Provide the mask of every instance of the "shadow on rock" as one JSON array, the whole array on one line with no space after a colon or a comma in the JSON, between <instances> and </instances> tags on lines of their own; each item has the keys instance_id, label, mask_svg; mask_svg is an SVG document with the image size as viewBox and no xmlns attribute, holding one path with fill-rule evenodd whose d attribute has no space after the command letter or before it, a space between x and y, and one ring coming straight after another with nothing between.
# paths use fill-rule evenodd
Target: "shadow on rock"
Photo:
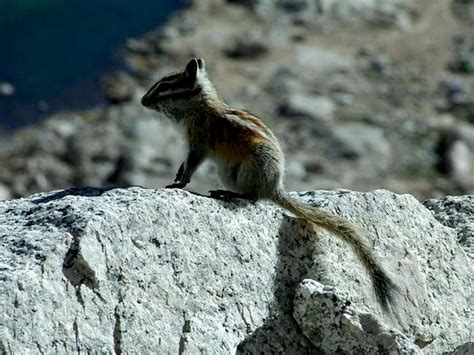
<instances>
[{"instance_id":1,"label":"shadow on rock","mask_svg":"<svg viewBox=\"0 0 474 355\"><path fill-rule=\"evenodd\" d=\"M109 187L77 187L71 188L64 190L59 191L37 199L32 200L32 203L37 204L42 204L61 199L67 196L73 196L94 197L99 196L108 191L119 188L115 186Z\"/></svg>"},{"instance_id":2,"label":"shadow on rock","mask_svg":"<svg viewBox=\"0 0 474 355\"><path fill-rule=\"evenodd\" d=\"M314 260L313 255L317 252L318 244L317 236L313 227L302 219L285 216L280 227L278 237L278 258L275 275L274 286L274 303L270 308L270 317L265 322L263 326L257 329L238 345L236 354L274 353L297 354L309 354L320 353L316 347L303 335L293 316L293 303L297 286L307 277L310 270L314 270Z\"/></svg>"}]
</instances>

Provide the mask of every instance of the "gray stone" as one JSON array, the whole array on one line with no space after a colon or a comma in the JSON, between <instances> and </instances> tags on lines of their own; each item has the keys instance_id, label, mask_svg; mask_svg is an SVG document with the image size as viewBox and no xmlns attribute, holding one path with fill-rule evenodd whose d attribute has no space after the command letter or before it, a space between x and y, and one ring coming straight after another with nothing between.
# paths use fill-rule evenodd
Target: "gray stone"
<instances>
[{"instance_id":1,"label":"gray stone","mask_svg":"<svg viewBox=\"0 0 474 355\"><path fill-rule=\"evenodd\" d=\"M269 51L268 46L264 42L247 38L240 38L233 43L230 47L226 48L224 52L229 58L236 59L240 59L253 60L258 59L265 55Z\"/></svg>"},{"instance_id":2,"label":"gray stone","mask_svg":"<svg viewBox=\"0 0 474 355\"><path fill-rule=\"evenodd\" d=\"M279 7L289 12L298 12L312 10L312 6L314 6L314 1L308 0L281 0L277 1Z\"/></svg>"},{"instance_id":3,"label":"gray stone","mask_svg":"<svg viewBox=\"0 0 474 355\"><path fill-rule=\"evenodd\" d=\"M10 96L14 95L15 91L15 87L10 83L6 82L0 82L0 96Z\"/></svg>"},{"instance_id":4,"label":"gray stone","mask_svg":"<svg viewBox=\"0 0 474 355\"><path fill-rule=\"evenodd\" d=\"M450 67L453 71L465 74L474 74L474 53L470 54L465 54L461 55L452 62ZM474 5L473 8L474 9ZM473 11L474 14L474 10Z\"/></svg>"},{"instance_id":5,"label":"gray stone","mask_svg":"<svg viewBox=\"0 0 474 355\"><path fill-rule=\"evenodd\" d=\"M372 0L356 0L342 1L320 0L320 13L328 19L336 20L347 23L365 23L386 26L391 26L395 25L400 27L405 28L411 23L411 13L413 9L412 2L408 0L390 0L386 1Z\"/></svg>"},{"instance_id":6,"label":"gray stone","mask_svg":"<svg viewBox=\"0 0 474 355\"><path fill-rule=\"evenodd\" d=\"M330 121L334 119L335 104L330 98L318 95L302 95L294 94L287 98L282 104L279 109L280 114L287 117L294 118L312 119L316 121Z\"/></svg>"},{"instance_id":7,"label":"gray stone","mask_svg":"<svg viewBox=\"0 0 474 355\"><path fill-rule=\"evenodd\" d=\"M280 0L276 1L264 0L249 1L247 0L227 0L227 2L241 4L251 9L260 14L269 16L271 14L285 16L301 21L306 24L318 24L322 23L331 25L336 24L366 25L369 24L383 26L398 26L404 28L408 27L412 21L412 15L414 8L411 0L346 0L342 1L326 0Z\"/></svg>"},{"instance_id":8,"label":"gray stone","mask_svg":"<svg viewBox=\"0 0 474 355\"><path fill-rule=\"evenodd\" d=\"M8 200L12 197L10 192L8 188L4 185L0 183L0 200Z\"/></svg>"},{"instance_id":9,"label":"gray stone","mask_svg":"<svg viewBox=\"0 0 474 355\"><path fill-rule=\"evenodd\" d=\"M463 80L459 79L450 79L440 82L440 89L445 97L439 104L440 109L451 112L452 113L459 117L465 117L468 122L473 120L474 116L474 103L473 94L474 90ZM464 125L461 121L461 125Z\"/></svg>"},{"instance_id":10,"label":"gray stone","mask_svg":"<svg viewBox=\"0 0 474 355\"><path fill-rule=\"evenodd\" d=\"M457 137L465 142L473 152L474 150L474 124L472 124L461 122L455 122L457 123L453 124L455 132L456 137Z\"/></svg>"},{"instance_id":11,"label":"gray stone","mask_svg":"<svg viewBox=\"0 0 474 355\"><path fill-rule=\"evenodd\" d=\"M131 38L126 40L125 46L127 50L133 53L144 55L147 55L153 53L154 49L152 45L147 40Z\"/></svg>"},{"instance_id":12,"label":"gray stone","mask_svg":"<svg viewBox=\"0 0 474 355\"><path fill-rule=\"evenodd\" d=\"M474 260L474 195L469 195L467 196L448 196L438 199L432 199L428 200L423 203L434 215L437 220L442 224L455 230L457 235L457 241L469 256Z\"/></svg>"},{"instance_id":13,"label":"gray stone","mask_svg":"<svg viewBox=\"0 0 474 355\"><path fill-rule=\"evenodd\" d=\"M337 72L350 71L354 66L352 58L338 53L334 51L319 47L306 45L304 46L300 46L296 49L294 66L298 68L299 71L303 72L306 78L321 79L321 76L328 76Z\"/></svg>"},{"instance_id":14,"label":"gray stone","mask_svg":"<svg viewBox=\"0 0 474 355\"><path fill-rule=\"evenodd\" d=\"M469 146L465 141L461 140L455 140L449 148L447 152L447 158L451 169L450 174L452 178L456 181L458 185L462 187L466 190L469 188L469 185L474 186L473 175L474 177L474 170L472 165L474 161L474 155Z\"/></svg>"},{"instance_id":15,"label":"gray stone","mask_svg":"<svg viewBox=\"0 0 474 355\"><path fill-rule=\"evenodd\" d=\"M170 181L175 174L185 152L184 142L181 136L168 120L137 105L125 104L112 106L104 111L98 110L81 114L62 114L52 118L40 126L30 128L22 133L17 143L2 158L6 167L0 171L0 182L10 189L13 196L23 196L40 191L45 191L77 185L85 186L92 185L104 186L111 185L133 185L160 186ZM139 102L134 95L133 100Z\"/></svg>"},{"instance_id":16,"label":"gray stone","mask_svg":"<svg viewBox=\"0 0 474 355\"><path fill-rule=\"evenodd\" d=\"M305 167L305 163L304 165L302 161L296 160L292 160L287 163L286 168L286 175L289 179L296 180L304 180L307 176L307 170Z\"/></svg>"},{"instance_id":17,"label":"gray stone","mask_svg":"<svg viewBox=\"0 0 474 355\"><path fill-rule=\"evenodd\" d=\"M102 80L104 96L109 102L113 104L122 103L131 100L133 96L134 86L135 86L134 79L130 75L125 72L117 72L117 73L106 75Z\"/></svg>"},{"instance_id":18,"label":"gray stone","mask_svg":"<svg viewBox=\"0 0 474 355\"><path fill-rule=\"evenodd\" d=\"M460 346L450 353L448 354L455 355L470 355L474 353L474 342L469 342Z\"/></svg>"},{"instance_id":19,"label":"gray stone","mask_svg":"<svg viewBox=\"0 0 474 355\"><path fill-rule=\"evenodd\" d=\"M382 54L377 56L372 60L371 65L372 70L380 74L385 75L389 74L391 65L392 65L390 57L384 54Z\"/></svg>"},{"instance_id":20,"label":"gray stone","mask_svg":"<svg viewBox=\"0 0 474 355\"><path fill-rule=\"evenodd\" d=\"M459 125L456 121L452 121L450 116L447 116L444 122L440 122L439 129L439 136L436 149L438 157L437 166L438 170L449 177L454 181L461 192L467 192L474 187L474 181L472 177L474 173L474 126L466 123Z\"/></svg>"},{"instance_id":21,"label":"gray stone","mask_svg":"<svg viewBox=\"0 0 474 355\"><path fill-rule=\"evenodd\" d=\"M390 143L385 136L385 132L381 128L374 126L361 123L349 123L345 124L341 124L332 128L329 142L328 154L335 157L358 160L361 165L366 169L379 170L385 170L390 159L392 149Z\"/></svg>"},{"instance_id":22,"label":"gray stone","mask_svg":"<svg viewBox=\"0 0 474 355\"><path fill-rule=\"evenodd\" d=\"M456 243L453 230L439 224L427 209L409 195L397 195L387 191L360 193L346 191L302 193L300 198L339 215L357 224L401 290L393 314L384 314L375 299L369 278L349 247L321 229L315 232L304 222L284 214L277 208L265 203L253 203L240 200L229 202L215 200L178 190L149 190L133 186L127 189L79 188L34 195L30 198L0 202L0 278L2 282L0 322L0 353L202 353L317 353L323 348L332 354L359 336L381 346L380 351L386 352L394 347L380 340L380 336L357 326L357 321L382 329L396 329L388 335L402 348L421 343L429 353L449 352L472 339L472 317L466 300L472 290L472 263ZM308 339L301 333L323 327L334 319L334 307L322 308L327 316L296 323L293 314L306 304L299 299L293 304L297 289L305 279L337 287L344 300L349 300L358 313L346 322L357 334L340 331L337 339Z\"/></svg>"},{"instance_id":23,"label":"gray stone","mask_svg":"<svg viewBox=\"0 0 474 355\"><path fill-rule=\"evenodd\" d=\"M265 88L271 93L275 95L289 95L299 91L302 87L301 79L300 81L299 74L290 68L286 67L279 67L274 70L271 74L270 79Z\"/></svg>"},{"instance_id":24,"label":"gray stone","mask_svg":"<svg viewBox=\"0 0 474 355\"><path fill-rule=\"evenodd\" d=\"M336 348L340 352L349 354L356 353L372 354L379 353L381 348L390 353L405 353L414 354L421 353L420 349L408 338L396 329L391 329L378 318L370 313L361 312L352 307L348 297L340 293L333 287L325 286L313 280L304 280L297 289L294 305L294 315L304 334L314 345L326 353L333 353Z\"/></svg>"},{"instance_id":25,"label":"gray stone","mask_svg":"<svg viewBox=\"0 0 474 355\"><path fill-rule=\"evenodd\" d=\"M452 0L451 3L451 7L453 12L458 19L466 23L467 24L474 24L474 1L470 0Z\"/></svg>"}]
</instances>

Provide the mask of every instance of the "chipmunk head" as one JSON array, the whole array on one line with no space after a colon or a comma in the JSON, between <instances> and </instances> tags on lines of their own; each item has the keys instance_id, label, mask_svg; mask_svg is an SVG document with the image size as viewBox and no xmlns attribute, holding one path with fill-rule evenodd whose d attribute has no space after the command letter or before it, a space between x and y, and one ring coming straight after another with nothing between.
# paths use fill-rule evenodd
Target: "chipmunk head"
<instances>
[{"instance_id":1,"label":"chipmunk head","mask_svg":"<svg viewBox=\"0 0 474 355\"><path fill-rule=\"evenodd\" d=\"M199 102L208 97L213 97L217 95L215 90L207 75L205 67L205 61L201 58L197 59L193 58L188 63L183 71L170 73L155 83L141 99L141 103L146 107L166 114L175 118L181 113L185 114L184 110L189 110L189 106L195 102Z\"/></svg>"}]
</instances>

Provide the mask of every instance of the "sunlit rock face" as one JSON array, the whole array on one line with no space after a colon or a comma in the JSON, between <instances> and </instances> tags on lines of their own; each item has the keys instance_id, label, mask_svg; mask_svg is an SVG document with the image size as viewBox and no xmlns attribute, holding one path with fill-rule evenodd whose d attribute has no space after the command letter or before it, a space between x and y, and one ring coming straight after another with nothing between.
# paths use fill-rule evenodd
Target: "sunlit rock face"
<instances>
[{"instance_id":1,"label":"sunlit rock face","mask_svg":"<svg viewBox=\"0 0 474 355\"><path fill-rule=\"evenodd\" d=\"M357 225L400 289L390 312L384 313L375 297L370 279L348 245L326 232L284 213L272 204L247 202L243 200L221 201L179 190L157 190L131 187L122 189L102 188L78 188L34 195L29 198L0 202L0 278L1 282L0 349L2 353L73 353L77 352L130 353L295 353L335 352L338 348L348 352L371 351L406 353L451 351L472 339L472 262L457 243L455 230L441 225L427 209L410 195L399 195L383 190L364 193L345 191L332 192L314 191L300 194L299 198L345 218Z\"/></svg>"}]
</instances>

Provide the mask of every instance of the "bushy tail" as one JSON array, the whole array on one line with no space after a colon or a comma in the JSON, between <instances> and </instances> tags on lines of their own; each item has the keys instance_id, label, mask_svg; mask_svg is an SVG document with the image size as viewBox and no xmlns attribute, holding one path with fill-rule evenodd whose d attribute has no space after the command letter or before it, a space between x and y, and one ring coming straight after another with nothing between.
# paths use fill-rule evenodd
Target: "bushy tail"
<instances>
[{"instance_id":1,"label":"bushy tail","mask_svg":"<svg viewBox=\"0 0 474 355\"><path fill-rule=\"evenodd\" d=\"M280 192L272 199L275 203L299 217L322 227L331 232L346 242L351 245L356 254L359 259L369 272L372 279L377 298L385 311L388 311L388 304L394 304L394 293L396 286L381 267L372 251L366 243L359 235L355 228L348 222L337 216L298 200L290 196L283 192Z\"/></svg>"}]
</instances>

